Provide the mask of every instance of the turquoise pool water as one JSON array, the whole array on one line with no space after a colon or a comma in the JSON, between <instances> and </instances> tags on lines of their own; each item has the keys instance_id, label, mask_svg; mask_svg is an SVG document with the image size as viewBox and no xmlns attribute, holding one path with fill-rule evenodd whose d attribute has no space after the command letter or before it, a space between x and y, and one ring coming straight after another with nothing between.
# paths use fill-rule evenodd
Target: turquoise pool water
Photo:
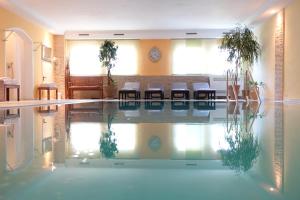
<instances>
[{"instance_id":1,"label":"turquoise pool water","mask_svg":"<svg viewBox=\"0 0 300 200\"><path fill-rule=\"evenodd\" d=\"M272 199L299 200L300 170L299 154L300 150L300 104L265 103L260 105L255 103L244 104L205 102L158 102L105 102L59 106L54 105L34 108L26 107L18 109L0 110L0 200L71 199L139 200L168 199L172 200L183 199L218 199L222 200L249 199L267 200Z\"/></svg>"}]
</instances>

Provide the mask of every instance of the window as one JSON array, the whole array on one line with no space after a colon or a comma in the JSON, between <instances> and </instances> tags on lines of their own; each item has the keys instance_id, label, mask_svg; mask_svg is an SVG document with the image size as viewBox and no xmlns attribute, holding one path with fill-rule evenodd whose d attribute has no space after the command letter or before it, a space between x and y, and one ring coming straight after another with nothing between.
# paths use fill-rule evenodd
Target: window
<instances>
[{"instance_id":1,"label":"window","mask_svg":"<svg viewBox=\"0 0 300 200\"><path fill-rule=\"evenodd\" d=\"M115 67L111 70L113 75L133 75L137 74L138 64L138 41L132 40L124 40L120 41L120 40L115 42L118 46L117 57L117 59L115 63Z\"/></svg>"},{"instance_id":2,"label":"window","mask_svg":"<svg viewBox=\"0 0 300 200\"><path fill-rule=\"evenodd\" d=\"M174 40L172 43L172 68L173 74L178 74L182 75L189 74L203 74L220 75L224 74L228 68L229 64L226 60L226 54L219 49L219 43L218 39L197 39L193 40Z\"/></svg>"},{"instance_id":3,"label":"window","mask_svg":"<svg viewBox=\"0 0 300 200\"><path fill-rule=\"evenodd\" d=\"M101 127L100 123L84 122L80 122L76 123L71 123L70 127L71 137L71 143L73 151L77 154L84 153L91 153L98 152L99 150L99 141L101 134Z\"/></svg>"},{"instance_id":4,"label":"window","mask_svg":"<svg viewBox=\"0 0 300 200\"><path fill-rule=\"evenodd\" d=\"M101 71L100 64L98 57L99 51L99 42L95 41L71 41L69 45L69 58L70 74L73 76L91 76L100 75L104 72Z\"/></svg>"},{"instance_id":5,"label":"window","mask_svg":"<svg viewBox=\"0 0 300 200\"><path fill-rule=\"evenodd\" d=\"M136 124L112 124L112 130L115 134L116 141L118 150L121 152L132 151L134 151L136 146ZM125 132L123 131L126 130Z\"/></svg>"},{"instance_id":6,"label":"window","mask_svg":"<svg viewBox=\"0 0 300 200\"><path fill-rule=\"evenodd\" d=\"M106 74L106 69L102 67L98 57L99 51L100 46L103 41L69 41L68 45L69 49L69 58L70 74L73 76L97 76ZM138 41L132 40L119 40L115 43L119 46L117 53L117 59L115 62L115 66L112 70L112 75L133 75L137 74L137 67L138 59L137 55Z\"/></svg>"},{"instance_id":7,"label":"window","mask_svg":"<svg viewBox=\"0 0 300 200\"><path fill-rule=\"evenodd\" d=\"M175 148L178 152L187 151L200 151L208 153L209 151L216 152L221 149L227 149L228 145L225 139L226 132L223 124L211 124L207 125L197 124L175 124L173 127L174 144Z\"/></svg>"}]
</instances>

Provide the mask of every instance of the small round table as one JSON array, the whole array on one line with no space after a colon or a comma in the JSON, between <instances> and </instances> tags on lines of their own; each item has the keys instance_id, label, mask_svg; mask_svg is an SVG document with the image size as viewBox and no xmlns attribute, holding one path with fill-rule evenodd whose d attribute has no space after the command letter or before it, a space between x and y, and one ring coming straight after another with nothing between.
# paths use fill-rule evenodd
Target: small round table
<instances>
[{"instance_id":1,"label":"small round table","mask_svg":"<svg viewBox=\"0 0 300 200\"><path fill-rule=\"evenodd\" d=\"M40 101L42 96L42 91L45 90L47 91L47 99L50 100L50 92L51 90L55 90L56 95L56 99L58 99L58 88L56 86L52 85L48 85L44 84L46 85L42 85L38 87L39 99Z\"/></svg>"}]
</instances>

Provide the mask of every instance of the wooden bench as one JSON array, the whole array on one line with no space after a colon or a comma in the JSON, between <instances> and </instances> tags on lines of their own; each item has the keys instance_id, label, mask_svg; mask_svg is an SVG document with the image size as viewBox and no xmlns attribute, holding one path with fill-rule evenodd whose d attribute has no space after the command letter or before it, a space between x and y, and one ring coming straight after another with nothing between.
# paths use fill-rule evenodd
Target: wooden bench
<instances>
[{"instance_id":1,"label":"wooden bench","mask_svg":"<svg viewBox=\"0 0 300 200\"><path fill-rule=\"evenodd\" d=\"M100 98L103 98L103 77L97 76L70 76L69 79L69 83L68 81L67 88L68 94L70 99L73 99L74 95L74 91L98 91L99 93Z\"/></svg>"},{"instance_id":2,"label":"wooden bench","mask_svg":"<svg viewBox=\"0 0 300 200\"><path fill-rule=\"evenodd\" d=\"M58 99L58 90L57 86L53 83L48 83L50 84L42 84L39 86L38 86L37 90L38 88L38 92L39 100L43 99L42 98L42 91L45 91L43 90L47 91L47 100L50 100L50 91L53 90L55 91L55 98Z\"/></svg>"},{"instance_id":3,"label":"wooden bench","mask_svg":"<svg viewBox=\"0 0 300 200\"><path fill-rule=\"evenodd\" d=\"M12 89L16 89L17 93L17 101L20 101L20 86L17 82L16 80L12 79L0 79L0 101L9 101L10 99L10 90Z\"/></svg>"},{"instance_id":4,"label":"wooden bench","mask_svg":"<svg viewBox=\"0 0 300 200\"><path fill-rule=\"evenodd\" d=\"M74 91L98 91L99 93L99 98L103 98L103 77L101 76L71 76L70 74L70 70L68 62L65 71L65 87L66 97L70 98L68 99L73 99L74 95Z\"/></svg>"}]
</instances>

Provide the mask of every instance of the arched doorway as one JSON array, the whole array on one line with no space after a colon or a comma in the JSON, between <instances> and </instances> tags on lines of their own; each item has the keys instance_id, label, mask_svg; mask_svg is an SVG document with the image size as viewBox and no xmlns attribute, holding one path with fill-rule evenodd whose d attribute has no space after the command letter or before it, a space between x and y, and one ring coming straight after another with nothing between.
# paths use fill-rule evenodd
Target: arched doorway
<instances>
[{"instance_id":1,"label":"arched doorway","mask_svg":"<svg viewBox=\"0 0 300 200\"><path fill-rule=\"evenodd\" d=\"M19 28L10 28L5 30L5 38L6 36L5 45L5 68L4 72L5 76L15 79L20 83L20 96L21 100L30 100L34 99L34 77L33 54L33 44L32 40L25 31Z\"/></svg>"}]
</instances>

